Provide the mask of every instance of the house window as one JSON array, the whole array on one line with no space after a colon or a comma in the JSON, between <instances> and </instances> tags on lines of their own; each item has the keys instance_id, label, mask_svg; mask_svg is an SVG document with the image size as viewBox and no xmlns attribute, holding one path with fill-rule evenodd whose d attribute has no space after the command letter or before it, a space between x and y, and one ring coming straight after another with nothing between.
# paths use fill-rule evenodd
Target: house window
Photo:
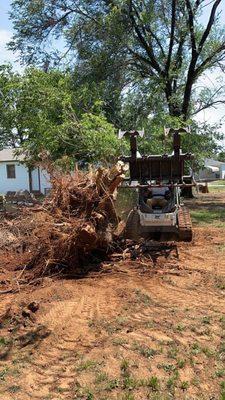
<instances>
[{"instance_id":1,"label":"house window","mask_svg":"<svg viewBox=\"0 0 225 400\"><path fill-rule=\"evenodd\" d=\"M6 164L7 175L7 179L12 179L16 178L15 168L15 164L8 164L7 166Z\"/></svg>"}]
</instances>

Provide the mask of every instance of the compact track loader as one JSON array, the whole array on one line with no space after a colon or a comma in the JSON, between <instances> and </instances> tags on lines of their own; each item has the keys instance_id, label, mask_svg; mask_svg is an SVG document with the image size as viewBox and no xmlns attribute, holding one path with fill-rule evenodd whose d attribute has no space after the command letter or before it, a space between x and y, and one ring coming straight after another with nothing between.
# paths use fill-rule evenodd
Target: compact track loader
<instances>
[{"instance_id":1,"label":"compact track loader","mask_svg":"<svg viewBox=\"0 0 225 400\"><path fill-rule=\"evenodd\" d=\"M181 137L180 133L187 130L184 128L180 129L168 129L166 133L172 135L173 139L173 150L172 154L141 156L137 150L137 136L143 137L143 131L119 132L119 139L126 135L130 135L130 144L131 156L119 158L125 163L128 163L130 175L124 182L123 187L130 188L136 188L138 192L138 201L136 205L130 212L127 219L126 224L125 234L127 238L135 240L141 237L155 236L155 234L167 233L176 234L180 241L192 241L192 225L189 210L182 202L181 197L182 191L187 191L194 186L194 182L191 176L185 176L185 162L194 158L190 153L182 153L181 148Z\"/></svg>"}]
</instances>

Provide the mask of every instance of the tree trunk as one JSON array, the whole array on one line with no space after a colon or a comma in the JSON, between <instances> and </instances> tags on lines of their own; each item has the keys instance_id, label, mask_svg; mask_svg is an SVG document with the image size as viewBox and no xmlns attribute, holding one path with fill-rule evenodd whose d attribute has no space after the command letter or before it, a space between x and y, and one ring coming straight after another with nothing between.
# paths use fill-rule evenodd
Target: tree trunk
<instances>
[{"instance_id":1,"label":"tree trunk","mask_svg":"<svg viewBox=\"0 0 225 400\"><path fill-rule=\"evenodd\" d=\"M175 97L176 93L176 87L174 88L172 87L172 83L169 81L167 81L165 88L165 94L169 111L169 115L175 117L181 117L182 115L182 110L181 105L174 101L173 97Z\"/></svg>"},{"instance_id":2,"label":"tree trunk","mask_svg":"<svg viewBox=\"0 0 225 400\"><path fill-rule=\"evenodd\" d=\"M196 78L196 76L195 69L198 57L198 53L196 51L195 53L192 57L192 59L188 72L187 80L185 88L183 100L182 111L183 119L186 121L188 118L188 113L190 105L191 96L192 90L193 85Z\"/></svg>"}]
</instances>

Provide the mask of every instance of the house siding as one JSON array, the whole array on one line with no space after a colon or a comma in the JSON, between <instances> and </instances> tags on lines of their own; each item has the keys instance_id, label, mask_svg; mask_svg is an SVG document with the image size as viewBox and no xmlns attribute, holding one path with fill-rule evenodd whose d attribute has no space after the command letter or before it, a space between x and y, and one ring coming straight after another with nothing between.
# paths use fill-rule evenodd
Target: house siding
<instances>
[{"instance_id":1,"label":"house siding","mask_svg":"<svg viewBox=\"0 0 225 400\"><path fill-rule=\"evenodd\" d=\"M50 177L46 170L40 170L40 190L44 195L46 191L46 190L50 188L51 188Z\"/></svg>"},{"instance_id":2,"label":"house siding","mask_svg":"<svg viewBox=\"0 0 225 400\"><path fill-rule=\"evenodd\" d=\"M38 170L37 168L31 171L32 183L32 190L35 191L39 191L39 177Z\"/></svg>"},{"instance_id":3,"label":"house siding","mask_svg":"<svg viewBox=\"0 0 225 400\"><path fill-rule=\"evenodd\" d=\"M209 180L225 179L225 163L217 161L217 160L210 159L206 159L205 162L205 168L201 169L197 175L196 173L196 179L203 180ZM217 172L213 172L206 168L209 166L213 166L218 168L220 170Z\"/></svg>"},{"instance_id":4,"label":"house siding","mask_svg":"<svg viewBox=\"0 0 225 400\"><path fill-rule=\"evenodd\" d=\"M17 162L9 161L5 161L7 162L1 162L0 165L0 193L4 194L8 191L29 190L29 177L27 168L23 165ZM7 176L7 170L6 165L11 165L14 164L15 166L15 178L8 179Z\"/></svg>"},{"instance_id":5,"label":"house siding","mask_svg":"<svg viewBox=\"0 0 225 400\"><path fill-rule=\"evenodd\" d=\"M30 190L29 181L29 173L28 168L24 165L16 161L2 161L0 164L0 193L5 194L9 191L15 192L21 190ZM44 194L46 189L49 189L51 186L49 176L46 171L40 170L40 191ZM34 169L32 172L33 190L39 191L39 176L38 169ZM15 178L7 178L7 170L6 165L10 164L15 164Z\"/></svg>"},{"instance_id":6,"label":"house siding","mask_svg":"<svg viewBox=\"0 0 225 400\"><path fill-rule=\"evenodd\" d=\"M221 179L225 179L225 163L221 168Z\"/></svg>"}]
</instances>

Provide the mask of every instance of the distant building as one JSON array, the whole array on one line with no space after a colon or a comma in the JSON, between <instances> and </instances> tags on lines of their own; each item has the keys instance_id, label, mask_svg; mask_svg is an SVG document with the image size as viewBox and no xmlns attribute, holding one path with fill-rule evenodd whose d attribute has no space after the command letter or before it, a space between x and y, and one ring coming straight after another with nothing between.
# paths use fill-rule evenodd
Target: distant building
<instances>
[{"instance_id":1,"label":"distant building","mask_svg":"<svg viewBox=\"0 0 225 400\"><path fill-rule=\"evenodd\" d=\"M0 152L0 193L5 194L10 191L15 192L21 190L27 190L32 193L41 194L46 194L51 187L48 173L39 167L33 169L29 168L23 163L24 157L23 155L16 156L14 149L5 149Z\"/></svg>"},{"instance_id":2,"label":"distant building","mask_svg":"<svg viewBox=\"0 0 225 400\"><path fill-rule=\"evenodd\" d=\"M225 179L225 162L221 162L213 159L205 159L204 165L204 169L203 167L196 176L196 179L201 180L205 180L203 181L210 180Z\"/></svg>"}]
</instances>

